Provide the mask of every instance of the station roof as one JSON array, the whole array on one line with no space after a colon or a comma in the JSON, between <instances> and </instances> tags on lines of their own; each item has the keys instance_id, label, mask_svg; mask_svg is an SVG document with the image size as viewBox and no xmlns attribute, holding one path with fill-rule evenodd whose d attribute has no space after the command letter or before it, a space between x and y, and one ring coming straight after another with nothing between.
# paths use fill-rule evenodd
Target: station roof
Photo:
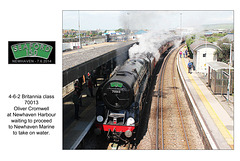
<instances>
[{"instance_id":1,"label":"station roof","mask_svg":"<svg viewBox=\"0 0 240 161\"><path fill-rule=\"evenodd\" d=\"M235 41L234 40L234 35L231 33L228 34L218 40L222 40L227 39L231 42Z\"/></svg>"},{"instance_id":2,"label":"station roof","mask_svg":"<svg viewBox=\"0 0 240 161\"><path fill-rule=\"evenodd\" d=\"M67 53L63 54L62 60L63 80L63 86L64 86L82 76L83 75L88 73L88 72L93 70L112 59L125 54L121 54L123 53L129 49L136 41L130 41L126 42L118 42L110 45L104 46L95 47L87 49L82 49ZM123 58L118 58L121 59Z\"/></svg>"},{"instance_id":3,"label":"station roof","mask_svg":"<svg viewBox=\"0 0 240 161\"><path fill-rule=\"evenodd\" d=\"M190 49L193 51L199 47L199 46L206 45L206 44L209 45L215 46L215 47L220 49L220 50L222 49L218 46L209 42L201 40L198 40L196 41L190 45Z\"/></svg>"},{"instance_id":4,"label":"station roof","mask_svg":"<svg viewBox=\"0 0 240 161\"><path fill-rule=\"evenodd\" d=\"M219 61L215 62L208 62L207 64L212 68L215 70L228 69L229 69L229 65L223 62L217 62ZM232 67L230 67L230 69L235 69Z\"/></svg>"}]
</instances>

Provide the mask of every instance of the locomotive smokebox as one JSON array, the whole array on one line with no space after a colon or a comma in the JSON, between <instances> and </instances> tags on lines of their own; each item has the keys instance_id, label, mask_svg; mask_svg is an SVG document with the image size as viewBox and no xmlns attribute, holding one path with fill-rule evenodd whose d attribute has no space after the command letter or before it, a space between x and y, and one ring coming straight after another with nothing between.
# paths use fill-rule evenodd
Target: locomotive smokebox
<instances>
[{"instance_id":1,"label":"locomotive smokebox","mask_svg":"<svg viewBox=\"0 0 240 161\"><path fill-rule=\"evenodd\" d=\"M118 111L129 108L132 104L134 100L136 94L139 87L138 81L139 77L144 77L142 76L144 72L143 65L144 64L143 60L137 60L133 59L125 62L125 64L117 71L115 75L111 77L109 81L103 86L102 95L103 100L108 109L112 109L110 110Z\"/></svg>"},{"instance_id":2,"label":"locomotive smokebox","mask_svg":"<svg viewBox=\"0 0 240 161\"><path fill-rule=\"evenodd\" d=\"M132 87L132 83L129 82L131 82L128 78L127 82L126 80L121 80L120 76L116 76L112 78L104 85L102 93L103 100L105 104L107 107L108 108L114 111L119 111L125 109L126 109L132 104L134 96L134 93Z\"/></svg>"}]
</instances>

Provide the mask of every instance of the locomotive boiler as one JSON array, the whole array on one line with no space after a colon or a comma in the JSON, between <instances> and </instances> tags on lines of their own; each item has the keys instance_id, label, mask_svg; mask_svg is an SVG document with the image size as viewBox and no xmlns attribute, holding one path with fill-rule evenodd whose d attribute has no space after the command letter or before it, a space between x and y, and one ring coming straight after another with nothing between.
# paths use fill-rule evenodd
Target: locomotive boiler
<instances>
[{"instance_id":1,"label":"locomotive boiler","mask_svg":"<svg viewBox=\"0 0 240 161\"><path fill-rule=\"evenodd\" d=\"M153 71L158 60L153 55L149 53L137 58L133 58L129 59L120 67L114 73L109 80L105 81L98 89L96 95L96 126L95 133L98 134L103 133L110 139L115 142L121 141L128 142L135 138L138 126L143 114L142 112L143 104L142 104L145 100L148 86L148 82L150 81ZM174 45L174 39L165 42L159 49L159 53L160 55L166 51L166 50Z\"/></svg>"},{"instance_id":2,"label":"locomotive boiler","mask_svg":"<svg viewBox=\"0 0 240 161\"><path fill-rule=\"evenodd\" d=\"M107 132L107 136L115 141L122 140L126 141L126 138L131 138L136 131L136 127L139 123L140 115L142 108L141 104L143 97L144 92L147 86L147 82L151 73L151 64L150 60L138 58L139 59L131 59L127 60L123 66L107 81L100 86L97 92L97 101L96 118L97 122L96 125L98 131L103 131ZM125 136L121 136L123 132Z\"/></svg>"}]
</instances>

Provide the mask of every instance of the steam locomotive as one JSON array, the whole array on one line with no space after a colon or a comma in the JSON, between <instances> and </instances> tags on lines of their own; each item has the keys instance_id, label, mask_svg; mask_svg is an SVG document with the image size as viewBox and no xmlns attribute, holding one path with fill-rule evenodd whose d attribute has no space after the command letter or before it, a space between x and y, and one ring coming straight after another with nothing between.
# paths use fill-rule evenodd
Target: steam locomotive
<instances>
[{"instance_id":1,"label":"steam locomotive","mask_svg":"<svg viewBox=\"0 0 240 161\"><path fill-rule=\"evenodd\" d=\"M116 70L110 78L99 87L96 96L96 126L95 133L98 134L104 132L108 139L110 139L115 142L119 142L121 140L127 143L133 139L136 135L137 129L139 125L140 120L144 114L140 112L142 112L143 107L143 103L145 99L148 83L151 78L155 66L158 61L156 57L148 53L141 57L128 59L123 65ZM174 39L170 40L165 42L159 49L159 54L162 54L168 49L174 45Z\"/></svg>"}]
</instances>

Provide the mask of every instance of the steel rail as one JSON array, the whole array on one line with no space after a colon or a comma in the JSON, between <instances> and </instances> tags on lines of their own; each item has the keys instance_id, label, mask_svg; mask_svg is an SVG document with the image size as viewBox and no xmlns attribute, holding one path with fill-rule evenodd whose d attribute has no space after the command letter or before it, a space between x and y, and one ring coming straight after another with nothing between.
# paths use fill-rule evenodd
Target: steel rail
<instances>
[{"instance_id":1,"label":"steel rail","mask_svg":"<svg viewBox=\"0 0 240 161\"><path fill-rule=\"evenodd\" d=\"M178 108L181 121L182 126L184 133L185 138L188 149L189 151L190 149L190 148L186 132L184 125L182 114L180 106L179 99L176 88L174 88L174 92ZM178 52L177 51L174 57L174 60L172 64L173 69L172 72L174 76L175 68L176 63L175 65L176 57ZM172 76L173 87L176 87L176 82L174 78Z\"/></svg>"},{"instance_id":2,"label":"steel rail","mask_svg":"<svg viewBox=\"0 0 240 161\"><path fill-rule=\"evenodd\" d=\"M161 97L161 110L160 108L161 116L161 137L162 135L161 144L162 150L164 150L164 135L163 130L164 132L163 127L163 96L162 98L163 94L163 83L165 71L165 69L167 65L168 60L171 54L175 51L179 51L182 46L184 45L179 46L176 50L176 47L171 50L165 58L162 65L160 72L158 92L157 107L156 125L156 150L160 149L159 148L158 146L159 138L158 140L159 136L159 131L158 133L159 129L158 127L159 125L159 105L160 95Z\"/></svg>"},{"instance_id":3,"label":"steel rail","mask_svg":"<svg viewBox=\"0 0 240 161\"><path fill-rule=\"evenodd\" d=\"M161 110L160 108L161 114L161 131L162 139L161 141L162 149L164 149L164 144L163 127L163 102L162 98L163 94L163 90L160 89L163 89L163 84L165 69L169 58L173 51L177 49L175 48L173 48L167 55L164 60L161 68L160 72L159 76L160 75L158 90L157 104L156 121L156 150L160 149L159 148L158 146L159 138L158 140L159 136L159 127L158 129L159 125L159 105L160 95L161 97Z\"/></svg>"}]
</instances>

